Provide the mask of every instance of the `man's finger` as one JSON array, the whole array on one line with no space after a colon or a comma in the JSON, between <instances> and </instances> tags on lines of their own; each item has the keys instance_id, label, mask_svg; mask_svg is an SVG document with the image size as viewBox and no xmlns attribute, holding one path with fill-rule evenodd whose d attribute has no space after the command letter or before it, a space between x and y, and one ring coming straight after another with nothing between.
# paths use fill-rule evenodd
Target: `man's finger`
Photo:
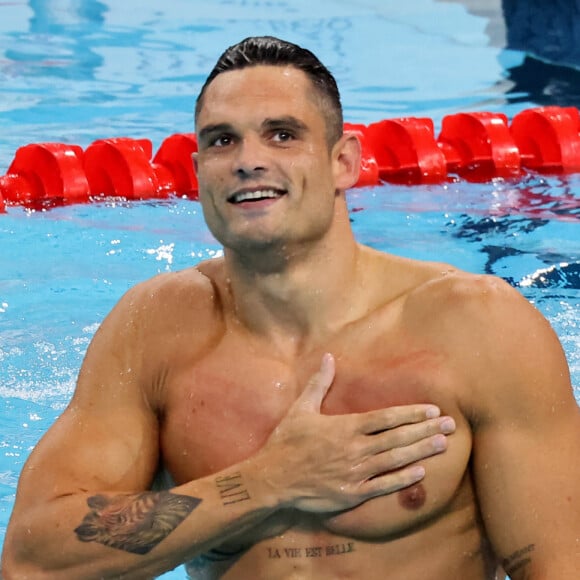
<instances>
[{"instance_id":1,"label":"man's finger","mask_svg":"<svg viewBox=\"0 0 580 580\"><path fill-rule=\"evenodd\" d=\"M413 404L415 405L397 406L381 409L359 414L359 433L364 434L373 434L404 425L416 423L435 418L440 416L440 410L437 406L430 404Z\"/></svg>"}]
</instances>

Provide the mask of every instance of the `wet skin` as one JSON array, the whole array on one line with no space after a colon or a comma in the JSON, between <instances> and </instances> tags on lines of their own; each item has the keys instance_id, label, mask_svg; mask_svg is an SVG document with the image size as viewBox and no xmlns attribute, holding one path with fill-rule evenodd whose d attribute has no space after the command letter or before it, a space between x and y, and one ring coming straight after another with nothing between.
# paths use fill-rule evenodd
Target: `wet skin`
<instances>
[{"instance_id":1,"label":"wet skin","mask_svg":"<svg viewBox=\"0 0 580 580\"><path fill-rule=\"evenodd\" d=\"M468 578L492 578L493 562L488 553L474 495L474 485L468 466L471 449L471 429L460 407L459 396L465 396L462 373L454 371L447 353L421 335L419 320L413 325L406 321L401 298L378 309L371 317L351 323L324 345L336 355L337 377L322 407L325 414L343 414L417 402L434 402L457 421L457 430L450 439L446 452L423 461L428 473L423 482L393 495L374 499L340 514L314 515L288 511L277 514L262 527L220 548L229 553L245 548L230 569L226 578L244 578L253 570L254 577L275 578L299 577L336 578L384 577L386 567L393 572L393 577L420 578L422 568L417 562L429 563L432 578L445 578L451 566ZM235 320L225 320L218 336L214 336L211 349L192 364L178 352L171 355L165 389L164 416L170 418L160 427L164 463L178 483L214 473L253 455L263 445L288 408L309 375L315 371L323 351L319 348L303 354L291 365L272 355L267 344L255 339L251 344ZM218 263L201 266L214 278ZM211 578L211 568L221 566L205 561L204 568ZM221 326L216 319L213 328Z\"/></svg>"},{"instance_id":2,"label":"wet skin","mask_svg":"<svg viewBox=\"0 0 580 580\"><path fill-rule=\"evenodd\" d=\"M224 257L183 271L159 276L128 291L102 324L88 349L72 402L34 450L23 471L3 553L3 572L8 577L151 578L190 559L194 579L295 579L492 580L501 561L513 580L576 577L578 568L580 419L563 350L547 321L517 292L497 278L462 273L444 264L419 262L381 253L355 243L344 192L356 182L360 160L360 143L349 133L329 145L324 105L303 73L288 67L257 66L221 74L210 84L197 120L199 151L196 159L202 207L210 229L224 247ZM443 416L426 418L425 407L408 415L410 403L436 405ZM162 491L150 491L159 471L173 478Z\"/></svg>"}]
</instances>

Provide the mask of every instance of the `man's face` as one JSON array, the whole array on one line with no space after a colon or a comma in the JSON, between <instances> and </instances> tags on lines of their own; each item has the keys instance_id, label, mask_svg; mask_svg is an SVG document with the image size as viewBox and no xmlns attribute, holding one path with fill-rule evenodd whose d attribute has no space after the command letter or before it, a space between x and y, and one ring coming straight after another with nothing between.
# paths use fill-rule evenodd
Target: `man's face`
<instances>
[{"instance_id":1,"label":"man's face","mask_svg":"<svg viewBox=\"0 0 580 580\"><path fill-rule=\"evenodd\" d=\"M199 148L196 160L200 198L208 226L217 239L227 248L235 249L283 246L319 239L328 229L333 219L336 185L335 175L337 167L335 147L331 152L326 139L326 123L310 81L303 72L292 67L256 66L220 74L207 88L196 126Z\"/></svg>"}]
</instances>

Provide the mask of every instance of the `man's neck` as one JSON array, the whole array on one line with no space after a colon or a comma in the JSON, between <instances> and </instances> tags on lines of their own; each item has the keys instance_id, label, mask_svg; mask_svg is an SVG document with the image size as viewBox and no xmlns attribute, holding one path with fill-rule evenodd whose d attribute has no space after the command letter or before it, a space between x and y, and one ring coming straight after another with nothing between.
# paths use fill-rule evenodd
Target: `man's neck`
<instances>
[{"instance_id":1,"label":"man's neck","mask_svg":"<svg viewBox=\"0 0 580 580\"><path fill-rule=\"evenodd\" d=\"M287 248L276 256L264 255L253 264L262 263L262 268L254 267L252 263L231 252L226 252L226 270L235 316L251 335L262 337L279 350L291 354L320 343L346 324L367 313L360 310L368 306L359 291L354 291L355 287L360 288L365 277L364 250L355 242L350 228L336 228L324 239L300 248Z\"/></svg>"}]
</instances>

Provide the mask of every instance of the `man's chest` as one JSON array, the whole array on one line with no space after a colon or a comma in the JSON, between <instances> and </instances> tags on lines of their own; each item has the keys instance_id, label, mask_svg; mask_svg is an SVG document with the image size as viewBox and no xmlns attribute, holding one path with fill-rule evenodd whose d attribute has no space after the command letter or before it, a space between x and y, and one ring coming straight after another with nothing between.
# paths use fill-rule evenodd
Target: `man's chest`
<instances>
[{"instance_id":1,"label":"man's chest","mask_svg":"<svg viewBox=\"0 0 580 580\"><path fill-rule=\"evenodd\" d=\"M427 474L423 482L410 489L372 500L342 514L318 520L319 530L358 540L375 540L399 534L449 508L470 502L466 474L471 448L471 431L457 404L455 377L436 355L418 350L395 356L382 352L369 356L353 348L351 353L338 353L335 379L322 405L322 414L341 415L412 403L432 403L439 406L443 414L451 415L457 423L457 432L450 437L447 452L423 461ZM260 449L293 403L318 365L318 356L305 360L302 368L291 368L265 357L255 358L232 354L229 358L209 357L200 365L186 373L175 383L162 432L162 446L165 465L178 483L215 473L246 459Z\"/></svg>"},{"instance_id":2,"label":"man's chest","mask_svg":"<svg viewBox=\"0 0 580 580\"><path fill-rule=\"evenodd\" d=\"M175 365L167 376L162 429L163 456L176 477L185 480L210 474L243 460L259 450L319 368L323 353L327 350L335 356L336 374L332 385L321 406L321 413L332 415L348 414L413 403L430 403L439 405L443 414L459 415L458 394L462 387L460 377L455 375L444 354L428 349L420 342L393 336L380 341L345 335L319 349L296 359L291 365L278 359L266 348L256 349L240 340L225 340L193 364Z\"/></svg>"}]
</instances>

